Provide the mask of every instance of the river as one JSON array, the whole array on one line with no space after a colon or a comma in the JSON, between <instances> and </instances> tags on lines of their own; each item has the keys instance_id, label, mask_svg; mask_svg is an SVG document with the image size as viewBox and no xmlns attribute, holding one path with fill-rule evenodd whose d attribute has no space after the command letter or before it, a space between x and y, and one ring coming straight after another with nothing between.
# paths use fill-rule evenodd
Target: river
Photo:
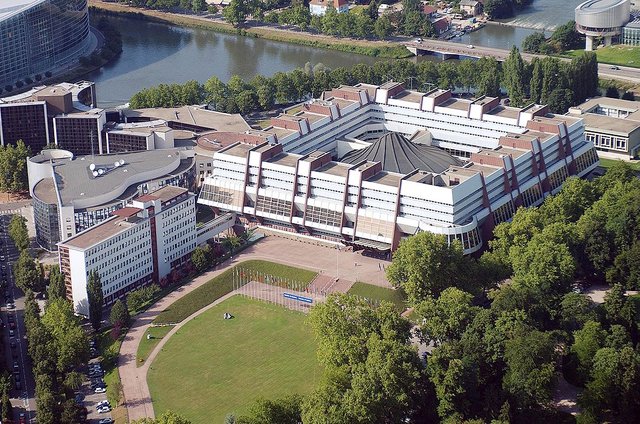
<instances>
[{"instance_id":1,"label":"river","mask_svg":"<svg viewBox=\"0 0 640 424\"><path fill-rule=\"evenodd\" d=\"M288 71L303 66L307 61L313 64L322 63L331 68L342 66L349 67L358 63L373 63L379 59L373 57L261 39L224 34L202 29L185 28L122 17L110 17L111 22L121 32L123 39L123 52L118 58L100 70L88 74L85 78L96 82L98 100L100 107L113 107L127 102L132 95L141 89L163 83L183 83L191 79L203 82L213 75L226 82L234 73L248 80L258 74L270 76L279 71ZM534 0L533 5L523 11L515 18L500 24L490 24L477 31L452 40L460 43L509 49L514 45L520 47L523 39L533 32L546 28L548 34L552 28L573 19L575 7L581 0ZM422 57L415 60L436 60L432 57Z\"/></svg>"},{"instance_id":2,"label":"river","mask_svg":"<svg viewBox=\"0 0 640 424\"><path fill-rule=\"evenodd\" d=\"M110 21L121 32L123 41L123 52L117 59L101 69L84 76L96 83L98 102L101 107L110 107L126 103L132 95L141 89L162 83L182 83L192 79L203 82L213 75L226 82L232 75L237 74L247 80L258 74L270 76L280 71L287 71L304 66L306 62L322 63L331 68L342 66L349 67L358 63L374 63L378 58L261 39L217 33L209 30L184 28L121 17L109 17Z\"/></svg>"}]
</instances>

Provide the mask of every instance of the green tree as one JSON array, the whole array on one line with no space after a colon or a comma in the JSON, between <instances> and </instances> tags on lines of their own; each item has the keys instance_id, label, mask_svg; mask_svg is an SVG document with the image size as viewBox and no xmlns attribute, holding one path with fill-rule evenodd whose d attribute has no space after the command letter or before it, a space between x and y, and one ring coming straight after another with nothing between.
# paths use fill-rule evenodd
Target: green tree
<instances>
[{"instance_id":1,"label":"green tree","mask_svg":"<svg viewBox=\"0 0 640 424\"><path fill-rule=\"evenodd\" d=\"M199 273L203 271L208 267L209 263L209 258L206 251L203 247L198 246L194 250L191 255L191 261Z\"/></svg>"},{"instance_id":2,"label":"green tree","mask_svg":"<svg viewBox=\"0 0 640 424\"><path fill-rule=\"evenodd\" d=\"M478 79L478 73L479 69L475 61L471 60L463 60L458 64L457 69L461 85L462 85L467 93L469 92L472 87L476 86Z\"/></svg>"},{"instance_id":3,"label":"green tree","mask_svg":"<svg viewBox=\"0 0 640 424\"><path fill-rule=\"evenodd\" d=\"M571 351L575 356L578 362L578 372L581 378L582 382L586 382L590 374L595 354L600 348L604 347L606 333L602 328L600 323L595 321L589 321L585 323L583 328L574 332L574 342L571 347Z\"/></svg>"},{"instance_id":4,"label":"green tree","mask_svg":"<svg viewBox=\"0 0 640 424\"><path fill-rule=\"evenodd\" d=\"M104 299L100 276L97 270L94 269L89 272L87 287L87 291L89 312L89 318L94 329L96 331L100 330L102 319L102 314L104 303Z\"/></svg>"},{"instance_id":5,"label":"green tree","mask_svg":"<svg viewBox=\"0 0 640 424\"><path fill-rule=\"evenodd\" d=\"M530 331L519 335L506 342L504 355L505 355L506 372L503 381L504 388L509 392L521 407L528 407L536 405L546 405L551 401L554 384L555 372L555 340L550 334L538 331Z\"/></svg>"},{"instance_id":6,"label":"green tree","mask_svg":"<svg viewBox=\"0 0 640 424\"><path fill-rule=\"evenodd\" d=\"M248 5L246 0L231 0L231 2L225 7L223 9L222 15L224 19L235 27L239 27L246 21L246 17L248 13Z\"/></svg>"},{"instance_id":7,"label":"green tree","mask_svg":"<svg viewBox=\"0 0 640 424\"><path fill-rule=\"evenodd\" d=\"M331 294L326 301L313 308L309 316L309 321L318 342L318 358L325 367L322 383L303 402L302 421L306 423L343 422L363 423L376 422L400 422L409 417L417 406L423 374L415 351L409 344L409 324L394 311L392 304L385 302L373 310L364 300L349 295Z\"/></svg>"},{"instance_id":8,"label":"green tree","mask_svg":"<svg viewBox=\"0 0 640 424\"><path fill-rule=\"evenodd\" d=\"M195 12L201 12L205 10L207 10L207 4L205 0L192 0L192 4L191 9Z\"/></svg>"},{"instance_id":9,"label":"green tree","mask_svg":"<svg viewBox=\"0 0 640 424\"><path fill-rule=\"evenodd\" d=\"M542 46L546 44L546 38L543 32L538 32L531 34L524 39L522 43L522 51L530 53L540 53L543 48Z\"/></svg>"},{"instance_id":10,"label":"green tree","mask_svg":"<svg viewBox=\"0 0 640 424\"><path fill-rule=\"evenodd\" d=\"M73 367L79 365L88 359L88 343L86 334L80 325L79 319L74 313L71 303L61 299L50 300L50 301L41 320L47 330L51 334L57 355L57 369L61 372L67 371Z\"/></svg>"},{"instance_id":11,"label":"green tree","mask_svg":"<svg viewBox=\"0 0 640 424\"><path fill-rule=\"evenodd\" d=\"M64 275L62 274L58 265L56 264L51 267L49 274L49 283L48 287L47 292L49 299L56 298L66 298L66 288L64 279Z\"/></svg>"},{"instance_id":12,"label":"green tree","mask_svg":"<svg viewBox=\"0 0 640 424\"><path fill-rule=\"evenodd\" d=\"M588 321L598 319L594 303L588 296L578 293L571 292L564 295L560 304L560 313L561 327L567 331L574 331L580 328Z\"/></svg>"},{"instance_id":13,"label":"green tree","mask_svg":"<svg viewBox=\"0 0 640 424\"><path fill-rule=\"evenodd\" d=\"M441 292L440 296L436 298L428 297L416 306L416 313L422 323L420 327L422 338L428 342L433 342L437 347L445 342L460 339L468 324L472 321L478 308L472 306L473 295L472 295L454 287L449 287Z\"/></svg>"},{"instance_id":14,"label":"green tree","mask_svg":"<svg viewBox=\"0 0 640 424\"><path fill-rule=\"evenodd\" d=\"M0 420L3 422L9 422L13 417L13 408L10 401L9 395L10 385L10 381L6 376L2 376L0 382L1 387L0 410Z\"/></svg>"},{"instance_id":15,"label":"green tree","mask_svg":"<svg viewBox=\"0 0 640 424\"><path fill-rule=\"evenodd\" d=\"M38 289L41 285L41 276L40 269L27 250L22 250L13 270L15 283L17 287L24 291Z\"/></svg>"},{"instance_id":16,"label":"green tree","mask_svg":"<svg viewBox=\"0 0 640 424\"><path fill-rule=\"evenodd\" d=\"M532 71L532 77L530 83L530 100L535 103L540 103L541 99L541 94L543 79L542 62L538 57L534 57L531 63Z\"/></svg>"},{"instance_id":17,"label":"green tree","mask_svg":"<svg viewBox=\"0 0 640 424\"><path fill-rule=\"evenodd\" d=\"M613 266L607 270L606 275L607 281L612 284L619 283L623 284L626 289L636 289L640 288L640 241L635 241L631 247L625 249L618 254L614 260Z\"/></svg>"},{"instance_id":18,"label":"green tree","mask_svg":"<svg viewBox=\"0 0 640 424\"><path fill-rule=\"evenodd\" d=\"M606 314L606 316L610 323L623 325L628 328L634 325L635 321L636 313L633 302L626 296L624 288L621 284L614 284L610 290L605 294L603 306Z\"/></svg>"},{"instance_id":19,"label":"green tree","mask_svg":"<svg viewBox=\"0 0 640 424\"><path fill-rule=\"evenodd\" d=\"M397 288L402 288L409 297L410 302L415 303L424 300L429 296L438 296L444 289L454 286L463 288L467 283L467 277L466 272L469 268L470 259L464 256L461 244L457 241L449 244L445 236L438 235L428 232L421 232L401 242L393 257L392 263L387 269L387 278Z\"/></svg>"},{"instance_id":20,"label":"green tree","mask_svg":"<svg viewBox=\"0 0 640 424\"><path fill-rule=\"evenodd\" d=\"M569 89L554 89L551 93L546 102L550 109L553 113L562 114L566 113L570 107L574 104L574 92Z\"/></svg>"},{"instance_id":21,"label":"green tree","mask_svg":"<svg viewBox=\"0 0 640 424\"><path fill-rule=\"evenodd\" d=\"M191 422L185 418L171 411L165 411L160 417L153 419L149 418L145 418L138 420L132 422L132 424L191 424Z\"/></svg>"},{"instance_id":22,"label":"green tree","mask_svg":"<svg viewBox=\"0 0 640 424\"><path fill-rule=\"evenodd\" d=\"M572 20L556 28L550 38L550 43L554 45L557 51L563 51L580 48L583 42L581 36L576 30L575 21Z\"/></svg>"},{"instance_id":23,"label":"green tree","mask_svg":"<svg viewBox=\"0 0 640 424\"><path fill-rule=\"evenodd\" d=\"M503 64L503 70L504 84L509 96L512 105L517 106L522 106L524 102L524 98L526 91L526 77L527 79L526 65L523 60L517 47L513 46L513 47L508 57ZM485 10L486 12L487 5L485 5Z\"/></svg>"},{"instance_id":24,"label":"green tree","mask_svg":"<svg viewBox=\"0 0 640 424\"><path fill-rule=\"evenodd\" d=\"M113 326L128 327L130 323L131 318L129 314L129 310L122 300L118 299L113 305L110 312L109 321Z\"/></svg>"},{"instance_id":25,"label":"green tree","mask_svg":"<svg viewBox=\"0 0 640 424\"><path fill-rule=\"evenodd\" d=\"M377 38L384 40L391 35L393 28L392 24L388 16L383 15L377 19L374 24L373 31Z\"/></svg>"},{"instance_id":26,"label":"green tree","mask_svg":"<svg viewBox=\"0 0 640 424\"><path fill-rule=\"evenodd\" d=\"M28 188L28 181L26 165L26 159L32 155L30 148L26 146L22 140L17 140L15 145L6 143L0 149L0 190L12 193L26 191Z\"/></svg>"},{"instance_id":27,"label":"green tree","mask_svg":"<svg viewBox=\"0 0 640 424\"><path fill-rule=\"evenodd\" d=\"M615 418L615 422L637 422L640 417L640 356L630 345L618 350L611 348L603 348L597 351L593 360L593 365L591 373L591 381L586 385L586 389L580 399L581 407L598 419L604 415L605 411L610 411Z\"/></svg>"},{"instance_id":28,"label":"green tree","mask_svg":"<svg viewBox=\"0 0 640 424\"><path fill-rule=\"evenodd\" d=\"M49 375L36 375L35 395L38 400L36 403L36 411L38 419L38 423L51 424L55 424L59 422L59 411L57 411L57 400L53 390L53 382Z\"/></svg>"},{"instance_id":29,"label":"green tree","mask_svg":"<svg viewBox=\"0 0 640 424\"><path fill-rule=\"evenodd\" d=\"M495 58L483 57L478 60L478 68L479 72L476 90L477 95L483 95L495 97L500 96L500 90L501 70L500 63ZM425 63L432 63L430 62L422 62Z\"/></svg>"},{"instance_id":30,"label":"green tree","mask_svg":"<svg viewBox=\"0 0 640 424\"><path fill-rule=\"evenodd\" d=\"M26 225L26 220L23 216L19 215L13 215L10 221L8 229L9 236L10 236L16 247L20 251L25 250L29 245L29 240L28 231Z\"/></svg>"},{"instance_id":31,"label":"green tree","mask_svg":"<svg viewBox=\"0 0 640 424\"><path fill-rule=\"evenodd\" d=\"M234 421L239 424L297 424L301 422L301 407L302 397L299 395L291 395L275 400L259 399L250 406L247 414L239 417Z\"/></svg>"},{"instance_id":32,"label":"green tree","mask_svg":"<svg viewBox=\"0 0 640 424\"><path fill-rule=\"evenodd\" d=\"M67 399L62 405L61 424L75 424L79 423L83 421L85 417L83 407L76 403L74 399Z\"/></svg>"}]
</instances>

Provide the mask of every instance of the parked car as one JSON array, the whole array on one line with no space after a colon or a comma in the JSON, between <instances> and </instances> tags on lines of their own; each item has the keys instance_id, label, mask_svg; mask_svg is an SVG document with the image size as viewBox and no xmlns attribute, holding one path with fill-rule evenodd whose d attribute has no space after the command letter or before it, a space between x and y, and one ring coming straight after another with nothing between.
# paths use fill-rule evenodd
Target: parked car
<instances>
[{"instance_id":1,"label":"parked car","mask_svg":"<svg viewBox=\"0 0 640 424\"><path fill-rule=\"evenodd\" d=\"M104 418L106 419L102 419L97 423L102 424L109 424L113 423L113 419L109 418Z\"/></svg>"},{"instance_id":2,"label":"parked car","mask_svg":"<svg viewBox=\"0 0 640 424\"><path fill-rule=\"evenodd\" d=\"M13 368L14 370L18 370L19 369L19 365L17 361L14 361L13 364Z\"/></svg>"},{"instance_id":3,"label":"parked car","mask_svg":"<svg viewBox=\"0 0 640 424\"><path fill-rule=\"evenodd\" d=\"M17 390L21 390L22 388L21 382L17 381L15 383L15 389Z\"/></svg>"},{"instance_id":4,"label":"parked car","mask_svg":"<svg viewBox=\"0 0 640 424\"><path fill-rule=\"evenodd\" d=\"M16 343L14 339L10 339L10 345L11 349L15 349L17 347Z\"/></svg>"},{"instance_id":5,"label":"parked car","mask_svg":"<svg viewBox=\"0 0 640 424\"><path fill-rule=\"evenodd\" d=\"M610 69L614 70L618 70L621 69L617 66L611 66Z\"/></svg>"},{"instance_id":6,"label":"parked car","mask_svg":"<svg viewBox=\"0 0 640 424\"><path fill-rule=\"evenodd\" d=\"M100 401L96 406L96 410L97 409L104 407L110 407L110 404L108 400L102 400L104 401Z\"/></svg>"},{"instance_id":7,"label":"parked car","mask_svg":"<svg viewBox=\"0 0 640 424\"><path fill-rule=\"evenodd\" d=\"M9 335L10 337L14 337L15 335L15 334L14 330L10 329L9 331Z\"/></svg>"},{"instance_id":8,"label":"parked car","mask_svg":"<svg viewBox=\"0 0 640 424\"><path fill-rule=\"evenodd\" d=\"M13 315L11 314L9 314L8 317L8 322L11 323L15 322L15 319Z\"/></svg>"},{"instance_id":9,"label":"parked car","mask_svg":"<svg viewBox=\"0 0 640 424\"><path fill-rule=\"evenodd\" d=\"M107 413L111 411L111 408L107 406L103 407L102 407L97 410L100 413Z\"/></svg>"},{"instance_id":10,"label":"parked car","mask_svg":"<svg viewBox=\"0 0 640 424\"><path fill-rule=\"evenodd\" d=\"M104 387L97 387L94 389L94 393L100 394L105 393L106 393L106 388Z\"/></svg>"},{"instance_id":11,"label":"parked car","mask_svg":"<svg viewBox=\"0 0 640 424\"><path fill-rule=\"evenodd\" d=\"M26 424L26 415L24 413L20 413L19 416L19 424Z\"/></svg>"},{"instance_id":12,"label":"parked car","mask_svg":"<svg viewBox=\"0 0 640 424\"><path fill-rule=\"evenodd\" d=\"M15 304L13 303L7 303L6 307L8 308L6 309L15 309Z\"/></svg>"}]
</instances>

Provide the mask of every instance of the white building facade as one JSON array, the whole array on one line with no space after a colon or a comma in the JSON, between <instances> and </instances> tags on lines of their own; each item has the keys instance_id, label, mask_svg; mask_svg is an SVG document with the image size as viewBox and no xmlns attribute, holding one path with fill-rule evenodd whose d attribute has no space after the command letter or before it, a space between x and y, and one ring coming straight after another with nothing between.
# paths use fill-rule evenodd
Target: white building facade
<instances>
[{"instance_id":1,"label":"white building facade","mask_svg":"<svg viewBox=\"0 0 640 424\"><path fill-rule=\"evenodd\" d=\"M73 301L75 311L82 315L88 315L88 305L87 288L89 272L96 270L100 276L105 304L109 305L130 291L153 282L157 283L168 276L172 271L185 265L196 246L195 196L183 188L168 186L153 193L140 197L128 206L114 212L113 216L101 223L59 244L59 260L61 271L64 275L68 298Z\"/></svg>"},{"instance_id":2,"label":"white building facade","mask_svg":"<svg viewBox=\"0 0 640 424\"><path fill-rule=\"evenodd\" d=\"M238 142L215 153L212 176L205 178L198 202L222 211L233 211L248 221L330 239L347 244L382 251L394 250L402 239L421 231L446 235L449 241L460 240L466 253L478 252L496 224L510 219L517 207L539 205L547 194L556 193L569 175L584 176L597 167L598 159L593 145L585 140L582 119L549 115L546 106L534 105L520 109L501 106L496 98L482 98L472 101L451 98L451 92L443 90L420 93L405 90L400 84L391 83L379 87L369 86L343 87L326 93L323 100L310 102L294 115L282 115L272 120L273 127L265 130L279 133L278 144L266 143L257 146ZM333 160L331 156L345 144L366 146L377 131L398 132L418 140L422 131L431 133L430 143L465 161L462 166L450 166L442 172L429 172L417 169L407 173L388 172L383 162L368 161L345 163Z\"/></svg>"}]
</instances>

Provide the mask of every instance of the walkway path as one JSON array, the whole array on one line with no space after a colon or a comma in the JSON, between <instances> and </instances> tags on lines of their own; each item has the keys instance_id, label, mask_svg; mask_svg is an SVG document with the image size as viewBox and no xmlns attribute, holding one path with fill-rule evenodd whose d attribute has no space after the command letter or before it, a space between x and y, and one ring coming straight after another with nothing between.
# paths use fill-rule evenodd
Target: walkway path
<instances>
[{"instance_id":1,"label":"walkway path","mask_svg":"<svg viewBox=\"0 0 640 424\"><path fill-rule=\"evenodd\" d=\"M382 286L390 287L380 266L381 260L362 256L358 254L285 239L274 236L270 236L241 252L234 260L229 260L215 269L196 278L160 300L146 311L136 317L121 346L118 364L128 416L131 421L147 417L155 417L151 398L146 378L148 368L166 340L186 322L194 316L225 299L224 297L199 311L179 324L161 340L142 367L136 367L136 354L138 346L155 317L172 303L218 275L230 267L236 265L240 262L253 259L261 259L309 269L335 276L337 271L340 278L351 281L362 281Z\"/></svg>"}]
</instances>

